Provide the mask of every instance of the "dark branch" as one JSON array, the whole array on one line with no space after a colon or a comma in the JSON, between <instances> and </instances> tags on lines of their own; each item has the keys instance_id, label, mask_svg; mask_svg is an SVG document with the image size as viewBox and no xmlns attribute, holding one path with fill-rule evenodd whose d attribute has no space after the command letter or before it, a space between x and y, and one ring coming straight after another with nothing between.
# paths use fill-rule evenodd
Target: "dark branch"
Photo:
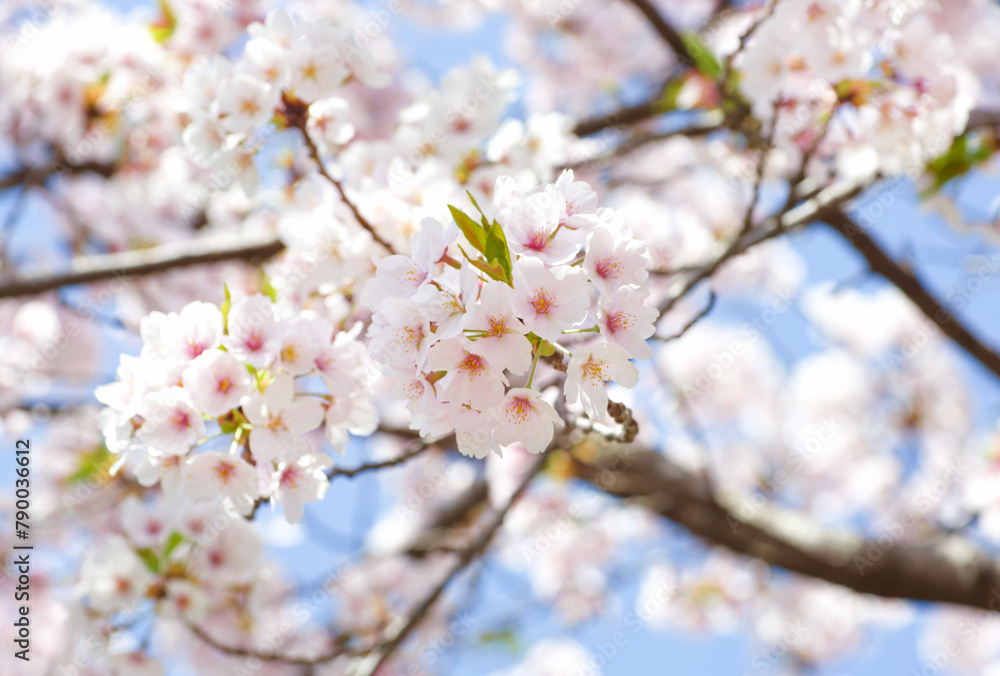
<instances>
[{"instance_id":1,"label":"dark branch","mask_svg":"<svg viewBox=\"0 0 1000 676\"><path fill-rule=\"evenodd\" d=\"M82 257L73 260L67 272L10 279L0 282L0 298L10 298L33 295L71 285L143 276L183 267L233 260L239 260L254 263L273 257L284 249L284 245L272 236L256 236L241 234L216 238L206 238L150 248L117 253Z\"/></svg>"},{"instance_id":2,"label":"dark branch","mask_svg":"<svg viewBox=\"0 0 1000 676\"><path fill-rule=\"evenodd\" d=\"M843 211L843 210L837 209L827 214L824 219L827 224L842 235L866 260L871 270L880 275L900 289L925 315L936 323L942 332L995 375L1000 376L1000 355L974 335L931 294L914 274L897 263L859 226Z\"/></svg>"},{"instance_id":3,"label":"dark branch","mask_svg":"<svg viewBox=\"0 0 1000 676\"><path fill-rule=\"evenodd\" d=\"M1000 610L1000 565L975 545L959 537L949 537L925 544L898 539L869 540L848 532L830 530L797 513L765 505L749 509L713 496L705 480L680 468L659 453L643 449L626 449L594 466L578 462L578 475L610 494L634 500L710 542L793 572L880 597L947 603L994 611Z\"/></svg>"},{"instance_id":4,"label":"dark branch","mask_svg":"<svg viewBox=\"0 0 1000 676\"><path fill-rule=\"evenodd\" d=\"M692 65L696 61L681 36L648 0L629 0L644 16L663 41L673 52L679 62L685 65Z\"/></svg>"}]
</instances>

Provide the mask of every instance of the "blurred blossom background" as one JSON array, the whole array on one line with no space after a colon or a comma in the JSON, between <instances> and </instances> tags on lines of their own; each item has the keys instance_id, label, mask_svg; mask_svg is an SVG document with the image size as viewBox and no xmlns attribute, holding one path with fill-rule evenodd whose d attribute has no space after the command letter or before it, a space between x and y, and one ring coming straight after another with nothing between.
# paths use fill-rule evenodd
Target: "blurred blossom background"
<instances>
[{"instance_id":1,"label":"blurred blossom background","mask_svg":"<svg viewBox=\"0 0 1000 676\"><path fill-rule=\"evenodd\" d=\"M18 675L607 676L634 674L1000 674L1000 257L998 147L1000 128L1000 5L986 0L773 0L159 0L3 0L0 12L0 612L6 638L18 614L15 524L26 510L31 538L30 663L5 639L0 673ZM16 440L31 439L30 475L17 474ZM16 503L21 478L30 479L30 509Z\"/></svg>"}]
</instances>

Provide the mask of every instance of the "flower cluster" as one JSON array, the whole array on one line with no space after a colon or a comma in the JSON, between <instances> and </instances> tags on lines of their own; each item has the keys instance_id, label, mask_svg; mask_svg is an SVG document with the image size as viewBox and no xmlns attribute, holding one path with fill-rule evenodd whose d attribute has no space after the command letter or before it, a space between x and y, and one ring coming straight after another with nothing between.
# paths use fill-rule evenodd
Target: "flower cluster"
<instances>
[{"instance_id":1,"label":"flower cluster","mask_svg":"<svg viewBox=\"0 0 1000 676\"><path fill-rule=\"evenodd\" d=\"M569 404L580 402L588 416L598 421L606 415L608 400L606 385L612 381L629 388L635 385L639 374L629 358L647 359L652 353L645 340L653 334L656 309L646 306L648 255L645 245L634 240L620 213L597 206L597 195L586 182L575 181L572 171L565 171L556 182L525 191L510 177L499 177L494 192L492 221L481 212L481 223L453 208L457 227L447 228L429 218L413 241L412 256L395 255L376 261L376 276L363 287L360 300L375 312L369 331L371 355L396 382L397 397L407 400L413 428L428 436L455 431L461 452L478 458L518 441L535 454L547 448L561 419L538 388L533 388L539 358L557 353L569 359L564 391ZM460 230L468 244L455 244ZM458 259L447 252L454 243ZM585 341L591 335L604 340Z\"/></svg>"},{"instance_id":2,"label":"flower cluster","mask_svg":"<svg viewBox=\"0 0 1000 676\"><path fill-rule=\"evenodd\" d=\"M133 459L132 470L142 485L160 484L169 496L182 491L196 502L221 496L228 510L248 516L260 499L280 503L289 522L301 520L303 503L323 498L329 481L323 470L331 465L329 457L314 451L304 435L325 424L326 439L342 453L349 434L371 434L378 421L369 397L371 387L364 347L356 339L360 326L349 332L336 332L330 321L307 312L285 317L282 308L260 294L244 298L226 308L203 302L190 303L178 313L153 313L142 322L143 349L139 357L122 356L117 382L98 388L97 398L107 406L98 416L110 451L122 454L119 465ZM218 435L232 438L229 451L192 450ZM296 383L309 378L325 383L328 393L296 392ZM212 435L210 425L220 430Z\"/></svg>"},{"instance_id":3,"label":"flower cluster","mask_svg":"<svg viewBox=\"0 0 1000 676\"><path fill-rule=\"evenodd\" d=\"M190 100L186 111L192 120L183 133L183 141L198 162L222 168L239 167L242 182L249 192L256 187L257 176L253 161L254 153L266 138L253 132L271 121L281 100L298 102L308 107L310 135L322 146L338 147L353 138L354 128L349 119L350 107L346 99L333 95L351 77L370 87L385 86L389 76L378 71L373 57L368 51L356 49L352 30L323 21L295 21L289 11L270 11L264 23L253 23L248 28L249 39L238 61L233 62L218 56L196 62L185 73L184 86Z\"/></svg>"}]
</instances>

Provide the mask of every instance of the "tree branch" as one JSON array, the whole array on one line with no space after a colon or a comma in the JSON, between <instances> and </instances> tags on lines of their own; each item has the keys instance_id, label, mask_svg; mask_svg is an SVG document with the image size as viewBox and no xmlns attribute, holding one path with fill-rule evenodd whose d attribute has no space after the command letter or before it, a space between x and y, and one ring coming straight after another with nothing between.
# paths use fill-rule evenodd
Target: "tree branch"
<instances>
[{"instance_id":1,"label":"tree branch","mask_svg":"<svg viewBox=\"0 0 1000 676\"><path fill-rule=\"evenodd\" d=\"M686 65L693 65L695 60L681 36L648 0L629 0L644 16L666 45L670 48L681 64Z\"/></svg>"},{"instance_id":2,"label":"tree branch","mask_svg":"<svg viewBox=\"0 0 1000 676\"><path fill-rule=\"evenodd\" d=\"M823 220L833 229L839 233L865 258L872 272L879 274L898 288L929 318L935 322L942 332L995 375L1000 376L1000 355L981 341L931 294L914 274L897 263L859 226L841 208L828 212Z\"/></svg>"},{"instance_id":3,"label":"tree branch","mask_svg":"<svg viewBox=\"0 0 1000 676\"><path fill-rule=\"evenodd\" d=\"M705 480L682 469L658 453L645 449L625 449L610 458L591 465L577 461L577 474L608 493L634 501L671 520L712 543L790 571L866 593L888 598L947 603L994 611L1000 610L1000 564L972 543L956 536L945 536L931 543L916 543L895 539L867 540L855 534L827 529L799 514L767 505L748 509L712 495Z\"/></svg>"},{"instance_id":4,"label":"tree branch","mask_svg":"<svg viewBox=\"0 0 1000 676\"><path fill-rule=\"evenodd\" d=\"M358 668L353 672L354 676L374 676L425 617L443 593L450 582L480 554L484 551L516 502L543 467L547 459L548 452L540 455L534 462L504 507L496 515L490 524L470 546L461 551L458 559L444 579L435 587L413 611L406 622L390 639L362 661Z\"/></svg>"},{"instance_id":5,"label":"tree branch","mask_svg":"<svg viewBox=\"0 0 1000 676\"><path fill-rule=\"evenodd\" d=\"M80 257L73 260L67 272L10 279L0 282L0 299L33 295L70 285L149 275L181 267L232 260L252 262L262 261L272 257L284 249L284 245L272 235L250 235L242 234L210 237L179 243L117 253Z\"/></svg>"},{"instance_id":6,"label":"tree branch","mask_svg":"<svg viewBox=\"0 0 1000 676\"><path fill-rule=\"evenodd\" d=\"M609 114L583 120L577 123L573 130L574 134L579 137L591 135L609 128L626 127L667 112L659 94L642 103L629 107L622 108Z\"/></svg>"},{"instance_id":7,"label":"tree branch","mask_svg":"<svg viewBox=\"0 0 1000 676\"><path fill-rule=\"evenodd\" d=\"M693 270L680 291L663 302L658 308L661 316L667 312L699 283L712 275L727 261L741 254L754 246L791 230L823 218L832 210L836 210L842 204L857 195L866 186L852 182L845 182L829 186L798 205L782 213L765 219L761 224L737 236L725 251L713 261Z\"/></svg>"}]
</instances>

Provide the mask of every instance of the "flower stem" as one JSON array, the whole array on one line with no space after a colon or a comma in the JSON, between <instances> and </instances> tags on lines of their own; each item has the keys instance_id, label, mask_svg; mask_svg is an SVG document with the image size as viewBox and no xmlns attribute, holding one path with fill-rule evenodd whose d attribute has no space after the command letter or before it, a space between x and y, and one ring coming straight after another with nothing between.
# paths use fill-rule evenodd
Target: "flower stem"
<instances>
[{"instance_id":1,"label":"flower stem","mask_svg":"<svg viewBox=\"0 0 1000 676\"><path fill-rule=\"evenodd\" d=\"M540 351L539 346L536 345L534 351L534 356L529 374L528 380L525 388L531 388L537 364L539 360L540 355Z\"/></svg>"},{"instance_id":2,"label":"flower stem","mask_svg":"<svg viewBox=\"0 0 1000 676\"><path fill-rule=\"evenodd\" d=\"M589 328L583 329L573 329L565 330L560 333L564 334L568 334L581 333L592 332L597 333L600 331L600 327L597 325Z\"/></svg>"}]
</instances>

